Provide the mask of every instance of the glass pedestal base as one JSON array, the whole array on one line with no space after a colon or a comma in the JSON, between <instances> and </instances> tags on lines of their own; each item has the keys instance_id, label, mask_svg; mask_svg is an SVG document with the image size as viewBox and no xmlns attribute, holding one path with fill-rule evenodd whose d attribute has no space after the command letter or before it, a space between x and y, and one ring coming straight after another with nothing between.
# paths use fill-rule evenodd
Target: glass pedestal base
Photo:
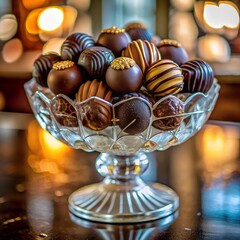
<instances>
[{"instance_id":1,"label":"glass pedestal base","mask_svg":"<svg viewBox=\"0 0 240 240\"><path fill-rule=\"evenodd\" d=\"M93 184L79 189L71 194L69 198L69 210L75 215L81 218L93 221L108 223L133 223L151 221L170 215L179 207L179 200L177 194L172 190L166 186L156 183L148 185L138 177L132 181L123 182L115 181L107 177L106 177L103 182L97 184Z\"/></svg>"}]
</instances>

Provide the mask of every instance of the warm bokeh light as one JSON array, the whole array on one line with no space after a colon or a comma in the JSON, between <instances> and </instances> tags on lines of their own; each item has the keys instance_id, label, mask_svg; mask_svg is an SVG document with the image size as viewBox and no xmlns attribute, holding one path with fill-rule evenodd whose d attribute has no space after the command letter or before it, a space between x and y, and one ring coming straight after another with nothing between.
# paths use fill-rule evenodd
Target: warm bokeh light
<instances>
[{"instance_id":1,"label":"warm bokeh light","mask_svg":"<svg viewBox=\"0 0 240 240\"><path fill-rule=\"evenodd\" d=\"M199 56L207 61L226 62L230 59L231 51L229 44L224 38L218 35L214 34L209 34L199 38L198 43L197 49L198 53Z\"/></svg>"},{"instance_id":2,"label":"warm bokeh light","mask_svg":"<svg viewBox=\"0 0 240 240\"><path fill-rule=\"evenodd\" d=\"M0 39L1 41L5 41L10 39L16 34L18 26L17 20L15 16L16 15L10 14L6 14L2 16L1 15L0 22Z\"/></svg>"},{"instance_id":3,"label":"warm bokeh light","mask_svg":"<svg viewBox=\"0 0 240 240\"><path fill-rule=\"evenodd\" d=\"M47 6L49 4L49 0L22 0L23 5L26 9L30 10L44 6Z\"/></svg>"},{"instance_id":4,"label":"warm bokeh light","mask_svg":"<svg viewBox=\"0 0 240 240\"><path fill-rule=\"evenodd\" d=\"M26 19L26 22L25 23L27 32L31 34L35 34L35 35L39 33L39 27L37 23L40 12L41 14L42 8L40 8L38 9L32 10L28 15Z\"/></svg>"},{"instance_id":5,"label":"warm bokeh light","mask_svg":"<svg viewBox=\"0 0 240 240\"><path fill-rule=\"evenodd\" d=\"M65 39L66 38L53 38L49 40L44 44L44 45L42 49L42 54L45 54L49 52L55 52L59 54L61 54L61 46Z\"/></svg>"},{"instance_id":6,"label":"warm bokeh light","mask_svg":"<svg viewBox=\"0 0 240 240\"><path fill-rule=\"evenodd\" d=\"M73 6L82 11L86 11L88 10L90 6L91 0L67 0L67 3L65 4L72 6Z\"/></svg>"},{"instance_id":7,"label":"warm bokeh light","mask_svg":"<svg viewBox=\"0 0 240 240\"><path fill-rule=\"evenodd\" d=\"M41 13L38 18L38 24L39 28L45 31L52 31L60 27L63 22L64 16L62 9L58 7L50 7L45 9L41 12Z\"/></svg>"},{"instance_id":8,"label":"warm bokeh light","mask_svg":"<svg viewBox=\"0 0 240 240\"><path fill-rule=\"evenodd\" d=\"M236 5L231 2L227 1L219 1L218 5L212 2L206 2L204 6L203 16L206 23L207 24L211 27L215 29L219 29L224 27L233 28L238 28L239 26L239 10Z\"/></svg>"},{"instance_id":9,"label":"warm bokeh light","mask_svg":"<svg viewBox=\"0 0 240 240\"><path fill-rule=\"evenodd\" d=\"M21 40L17 38L16 38L9 40L3 47L2 52L2 56L5 62L10 63L12 63L18 60L21 56L23 52L23 46Z\"/></svg>"},{"instance_id":10,"label":"warm bokeh light","mask_svg":"<svg viewBox=\"0 0 240 240\"><path fill-rule=\"evenodd\" d=\"M177 9L181 11L191 11L193 7L195 0L171 0L171 4Z\"/></svg>"}]
</instances>

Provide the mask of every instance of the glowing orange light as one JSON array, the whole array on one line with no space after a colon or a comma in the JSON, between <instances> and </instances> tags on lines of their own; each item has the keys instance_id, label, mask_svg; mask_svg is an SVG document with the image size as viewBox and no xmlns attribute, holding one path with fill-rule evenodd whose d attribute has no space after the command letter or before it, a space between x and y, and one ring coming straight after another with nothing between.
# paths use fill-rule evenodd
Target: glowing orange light
<instances>
[{"instance_id":1,"label":"glowing orange light","mask_svg":"<svg viewBox=\"0 0 240 240\"><path fill-rule=\"evenodd\" d=\"M39 28L45 31L52 31L60 27L63 22L64 16L62 9L58 7L48 7L42 11L38 18L38 24Z\"/></svg>"},{"instance_id":2,"label":"glowing orange light","mask_svg":"<svg viewBox=\"0 0 240 240\"><path fill-rule=\"evenodd\" d=\"M22 0L23 5L25 8L30 10L33 9L44 6L45 4L45 6L49 4L49 0L33 0L35 1L31 0Z\"/></svg>"},{"instance_id":3,"label":"glowing orange light","mask_svg":"<svg viewBox=\"0 0 240 240\"><path fill-rule=\"evenodd\" d=\"M39 32L39 28L37 22L38 17L42 10L42 8L40 8L34 10L29 13L26 19L25 26L26 24L26 30L31 34L38 34Z\"/></svg>"}]
</instances>

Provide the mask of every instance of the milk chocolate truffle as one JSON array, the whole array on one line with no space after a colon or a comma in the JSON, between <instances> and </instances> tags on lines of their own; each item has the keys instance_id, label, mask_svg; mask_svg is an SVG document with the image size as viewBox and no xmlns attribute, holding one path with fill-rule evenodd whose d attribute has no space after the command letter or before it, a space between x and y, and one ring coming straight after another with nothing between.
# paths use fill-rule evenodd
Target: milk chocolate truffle
<instances>
[{"instance_id":1,"label":"milk chocolate truffle","mask_svg":"<svg viewBox=\"0 0 240 240\"><path fill-rule=\"evenodd\" d=\"M61 61L57 62L53 65L52 69L49 73L48 78L47 80L49 89L55 94L59 94L61 93L66 95L72 98L78 89L83 80L83 76L81 72L75 63L71 61L67 60L68 61Z\"/></svg>"},{"instance_id":2,"label":"milk chocolate truffle","mask_svg":"<svg viewBox=\"0 0 240 240\"><path fill-rule=\"evenodd\" d=\"M174 97L169 97L161 102L155 107L154 108L153 113L155 117L160 118L160 119L153 121L152 125L156 128L160 130L165 131L173 130L180 126L181 123L183 119L182 115L184 111L183 110L183 106L181 102L178 98Z\"/></svg>"},{"instance_id":3,"label":"milk chocolate truffle","mask_svg":"<svg viewBox=\"0 0 240 240\"><path fill-rule=\"evenodd\" d=\"M86 49L94 46L95 42L93 38L93 37L83 33L74 33L69 36L66 39L63 43L61 47L61 56L62 60L70 60L75 62L76 64L78 61L78 59L81 53Z\"/></svg>"},{"instance_id":4,"label":"milk chocolate truffle","mask_svg":"<svg viewBox=\"0 0 240 240\"><path fill-rule=\"evenodd\" d=\"M114 107L115 117L115 121L118 126L125 132L129 134L138 134L146 130L150 123L151 111L146 99L143 95L140 95L136 93L132 93L128 94L125 94L121 99L120 97L119 101L127 100L125 101L115 105ZM141 97L141 99L135 98L132 97ZM115 102L119 100L114 99L114 103Z\"/></svg>"},{"instance_id":5,"label":"milk chocolate truffle","mask_svg":"<svg viewBox=\"0 0 240 240\"><path fill-rule=\"evenodd\" d=\"M112 52L108 49L104 47L96 46L90 48L83 51L80 55L78 60L78 64L84 68L88 74L90 79L96 79L94 78L100 79L104 79L105 77L105 73L108 67L114 58L115 58Z\"/></svg>"},{"instance_id":6,"label":"milk chocolate truffle","mask_svg":"<svg viewBox=\"0 0 240 240\"><path fill-rule=\"evenodd\" d=\"M170 94L175 94L182 90L183 86L183 77L181 68L174 62L171 60L164 59L159 61L155 63L146 71L145 80L144 84L149 92L150 93L155 97L161 97Z\"/></svg>"},{"instance_id":7,"label":"milk chocolate truffle","mask_svg":"<svg viewBox=\"0 0 240 240\"><path fill-rule=\"evenodd\" d=\"M138 65L137 66L135 62L133 59L125 57L120 57L113 60L107 70L106 75L106 82L110 88L114 91L118 93L125 93L136 92L141 88L143 75L141 70Z\"/></svg>"},{"instance_id":8,"label":"milk chocolate truffle","mask_svg":"<svg viewBox=\"0 0 240 240\"><path fill-rule=\"evenodd\" d=\"M130 36L126 33L124 29L118 28L117 29L114 25L113 27L107 29L103 29L100 34L96 42L96 44L100 45L107 48L111 50L115 56L116 57L117 57L121 56L121 52L125 47L126 49L127 45L131 42L131 40Z\"/></svg>"},{"instance_id":9,"label":"milk chocolate truffle","mask_svg":"<svg viewBox=\"0 0 240 240\"><path fill-rule=\"evenodd\" d=\"M127 48L122 51L122 56L127 57L129 57L133 59L141 69L143 73L144 74L146 70L149 66L155 62L160 60L161 58L160 52L158 50L154 44L149 42L145 40L136 40L138 41L134 41L127 46Z\"/></svg>"},{"instance_id":10,"label":"milk chocolate truffle","mask_svg":"<svg viewBox=\"0 0 240 240\"><path fill-rule=\"evenodd\" d=\"M201 92L206 93L211 87L213 83L214 77L213 71L210 65L204 61L202 60L190 60L181 66L183 75L184 77L184 85L183 92L190 92L192 93L197 92Z\"/></svg>"},{"instance_id":11,"label":"milk chocolate truffle","mask_svg":"<svg viewBox=\"0 0 240 240\"><path fill-rule=\"evenodd\" d=\"M189 57L188 58L188 54L186 51L179 42L169 39L164 39L157 44L157 47L161 54L162 59L169 59L177 63L179 66L188 61Z\"/></svg>"},{"instance_id":12,"label":"milk chocolate truffle","mask_svg":"<svg viewBox=\"0 0 240 240\"><path fill-rule=\"evenodd\" d=\"M47 87L47 78L49 73L52 68L52 65L56 62L61 60L61 58L58 53L52 52L48 52L48 53L40 55L34 62L33 67L33 76L38 84L39 84L44 87Z\"/></svg>"},{"instance_id":13,"label":"milk chocolate truffle","mask_svg":"<svg viewBox=\"0 0 240 240\"><path fill-rule=\"evenodd\" d=\"M150 42L153 36L153 35L150 30L149 30L145 24L138 22L133 22L131 23L130 23L125 26L125 30L130 36L132 40L138 40L138 39L142 40L146 40Z\"/></svg>"}]
</instances>

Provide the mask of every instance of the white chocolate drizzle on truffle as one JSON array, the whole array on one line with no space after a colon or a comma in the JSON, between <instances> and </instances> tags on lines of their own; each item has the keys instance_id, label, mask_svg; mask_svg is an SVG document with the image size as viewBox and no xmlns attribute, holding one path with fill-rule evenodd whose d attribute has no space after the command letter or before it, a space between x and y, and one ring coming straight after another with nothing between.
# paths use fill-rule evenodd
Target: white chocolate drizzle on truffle
<instances>
[{"instance_id":1,"label":"white chocolate drizzle on truffle","mask_svg":"<svg viewBox=\"0 0 240 240\"><path fill-rule=\"evenodd\" d=\"M111 68L115 69L116 70L121 70L128 69L132 67L136 64L134 60L130 58L126 57L121 57L114 59L111 63Z\"/></svg>"},{"instance_id":2,"label":"white chocolate drizzle on truffle","mask_svg":"<svg viewBox=\"0 0 240 240\"><path fill-rule=\"evenodd\" d=\"M53 64L52 68L56 70L62 70L73 67L74 66L74 62L69 60L65 60L67 61L59 61Z\"/></svg>"},{"instance_id":3,"label":"white chocolate drizzle on truffle","mask_svg":"<svg viewBox=\"0 0 240 240\"><path fill-rule=\"evenodd\" d=\"M114 26L110 27L112 28L109 28L101 30L101 33L104 33L117 34L125 32L125 29L121 28L118 28Z\"/></svg>"},{"instance_id":4,"label":"white chocolate drizzle on truffle","mask_svg":"<svg viewBox=\"0 0 240 240\"><path fill-rule=\"evenodd\" d=\"M157 47L160 47L165 45L169 45L177 47L181 47L181 45L178 41L170 39L164 39L160 41L157 45Z\"/></svg>"}]
</instances>

